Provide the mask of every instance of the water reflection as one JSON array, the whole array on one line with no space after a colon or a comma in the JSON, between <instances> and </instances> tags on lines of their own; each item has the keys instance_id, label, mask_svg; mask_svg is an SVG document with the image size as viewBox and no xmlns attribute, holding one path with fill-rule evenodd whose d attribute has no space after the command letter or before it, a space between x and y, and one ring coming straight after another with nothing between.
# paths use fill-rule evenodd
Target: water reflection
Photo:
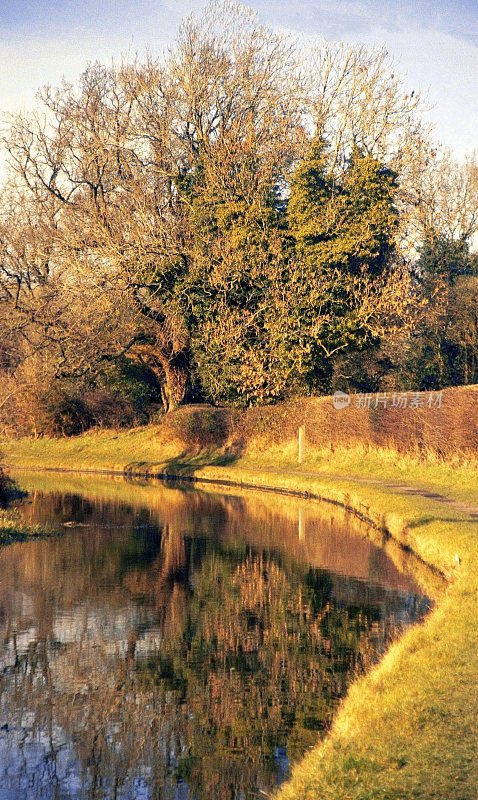
<instances>
[{"instance_id":1,"label":"water reflection","mask_svg":"<svg viewBox=\"0 0 478 800\"><path fill-rule=\"evenodd\" d=\"M97 480L73 485L74 491L34 491L21 511L30 520L51 523L67 533L61 538L14 545L0 551L0 800L59 798L201 800L247 800L269 792L288 775L289 767L326 730L353 674L378 656L395 628L421 617L428 603L412 580L400 573L386 554L354 531L354 523L341 521L306 504L275 497L233 497L159 486L133 486ZM23 480L31 491L36 479Z\"/></svg>"}]
</instances>

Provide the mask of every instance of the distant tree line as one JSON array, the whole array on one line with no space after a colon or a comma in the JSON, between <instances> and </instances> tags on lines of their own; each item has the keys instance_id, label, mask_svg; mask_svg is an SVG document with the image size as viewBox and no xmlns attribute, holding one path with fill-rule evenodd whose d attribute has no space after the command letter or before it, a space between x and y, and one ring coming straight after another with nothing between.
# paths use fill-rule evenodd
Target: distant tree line
<instances>
[{"instance_id":1,"label":"distant tree line","mask_svg":"<svg viewBox=\"0 0 478 800\"><path fill-rule=\"evenodd\" d=\"M11 119L3 140L11 167L0 205L0 417L3 428L26 432L73 434L92 425L131 425L149 419L156 408L168 410L191 400L242 405L269 403L292 396L346 389L372 392L378 388L432 388L478 381L478 258L471 250L478 226L478 166L473 159L459 165L433 147L421 117L422 102L416 93L407 93L385 52L329 44L311 49L260 26L253 14L233 2L213 4L201 19L188 18L181 27L175 47L167 58L112 66L90 65L77 84L42 90L38 111Z\"/></svg>"}]
</instances>

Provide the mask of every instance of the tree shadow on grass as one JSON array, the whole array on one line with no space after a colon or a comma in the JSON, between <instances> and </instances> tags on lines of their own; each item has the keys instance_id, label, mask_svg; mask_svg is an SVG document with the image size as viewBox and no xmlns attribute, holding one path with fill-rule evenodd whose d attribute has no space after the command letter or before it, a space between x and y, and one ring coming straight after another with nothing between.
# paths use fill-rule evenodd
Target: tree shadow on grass
<instances>
[{"instance_id":1,"label":"tree shadow on grass","mask_svg":"<svg viewBox=\"0 0 478 800\"><path fill-rule=\"evenodd\" d=\"M186 449L179 455L159 463L141 461L128 463L123 470L126 476L164 477L192 477L198 469L209 466L225 467L233 464L240 458L244 451L245 445L243 441L237 441L220 450L203 448L194 448Z\"/></svg>"},{"instance_id":2,"label":"tree shadow on grass","mask_svg":"<svg viewBox=\"0 0 478 800\"><path fill-rule=\"evenodd\" d=\"M478 524L478 517L473 514L467 519L461 519L436 517L425 517L420 519L413 522L408 523L407 528L412 529L418 528L434 522L440 522L456 524Z\"/></svg>"}]
</instances>

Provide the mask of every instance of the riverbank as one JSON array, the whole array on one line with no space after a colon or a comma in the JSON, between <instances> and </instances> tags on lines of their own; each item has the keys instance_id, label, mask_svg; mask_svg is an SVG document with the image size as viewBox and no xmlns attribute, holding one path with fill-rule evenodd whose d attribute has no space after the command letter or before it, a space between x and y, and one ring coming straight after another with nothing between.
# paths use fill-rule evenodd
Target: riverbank
<instances>
[{"instance_id":1,"label":"riverbank","mask_svg":"<svg viewBox=\"0 0 478 800\"><path fill-rule=\"evenodd\" d=\"M15 513L7 509L11 502L22 497L22 493L8 475L0 468L0 547L18 541L23 541L31 536L38 535L38 531L23 524L16 518Z\"/></svg>"},{"instance_id":2,"label":"riverbank","mask_svg":"<svg viewBox=\"0 0 478 800\"><path fill-rule=\"evenodd\" d=\"M187 447L172 438L165 442L163 429L151 427L135 431L89 434L70 440L5 441L1 445L7 463L25 467L102 470L130 474L165 474L296 492L344 505L388 532L400 543L445 575L450 584L425 624L411 630L393 646L377 668L354 684L325 742L313 750L293 771L292 780L279 793L281 800L316 798L323 800L401 800L405 798L471 800L475 797L478 777L476 720L478 716L478 634L476 627L478 608L478 480L474 464L463 459L460 465L433 460L423 461L391 450L360 447L308 450L305 464L297 468L295 442L277 445L263 437L261 449L257 442L240 452L231 451L229 442L220 447Z\"/></svg>"}]
</instances>

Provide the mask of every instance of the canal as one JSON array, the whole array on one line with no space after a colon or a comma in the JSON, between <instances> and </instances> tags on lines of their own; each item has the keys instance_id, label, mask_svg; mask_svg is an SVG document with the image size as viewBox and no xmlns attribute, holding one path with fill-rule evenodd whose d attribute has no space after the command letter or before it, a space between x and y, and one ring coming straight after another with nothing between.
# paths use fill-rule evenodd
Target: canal
<instances>
[{"instance_id":1,"label":"canal","mask_svg":"<svg viewBox=\"0 0 478 800\"><path fill-rule=\"evenodd\" d=\"M385 551L368 538L362 523L332 507L272 494L198 489L186 484L19 472L16 478L29 495L18 505L18 514L28 522L41 524L57 535L0 549L0 800L249 800L266 797L289 776L291 766L328 731L351 680L378 660L395 636L425 615L431 604L413 578L400 571Z\"/></svg>"}]
</instances>

